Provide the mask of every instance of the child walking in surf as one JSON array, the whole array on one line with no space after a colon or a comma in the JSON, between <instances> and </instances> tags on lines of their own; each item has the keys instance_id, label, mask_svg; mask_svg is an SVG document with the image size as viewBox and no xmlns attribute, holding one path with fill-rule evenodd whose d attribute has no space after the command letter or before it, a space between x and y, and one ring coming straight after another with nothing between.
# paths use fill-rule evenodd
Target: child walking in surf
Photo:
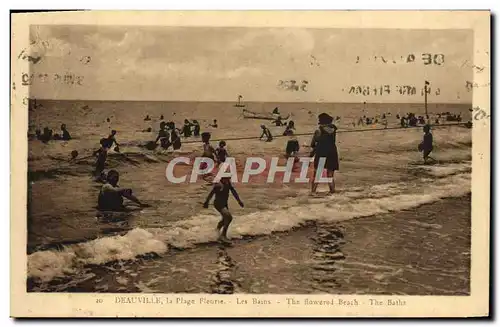
<instances>
[{"instance_id":1,"label":"child walking in surf","mask_svg":"<svg viewBox=\"0 0 500 327\"><path fill-rule=\"evenodd\" d=\"M219 182L214 185L205 202L204 203L204 208L208 208L211 199L215 194L214 206L217 211L221 214L221 220L217 225L216 229L219 233L219 240L223 242L229 242L227 235L228 228L233 218L228 208L229 190L242 208L244 205L235 189L232 185L229 177L223 177Z\"/></svg>"}]
</instances>

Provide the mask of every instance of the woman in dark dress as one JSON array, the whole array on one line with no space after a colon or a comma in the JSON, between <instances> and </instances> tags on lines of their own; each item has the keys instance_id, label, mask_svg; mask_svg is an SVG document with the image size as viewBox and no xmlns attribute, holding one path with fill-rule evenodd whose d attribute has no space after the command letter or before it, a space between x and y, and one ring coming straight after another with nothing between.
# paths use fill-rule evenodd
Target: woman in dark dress
<instances>
[{"instance_id":1,"label":"woman in dark dress","mask_svg":"<svg viewBox=\"0 0 500 327\"><path fill-rule=\"evenodd\" d=\"M333 179L329 184L330 194L335 192L334 172L339 169L339 164L338 153L336 145L336 134L337 128L333 123L333 117L325 113L323 113L318 116L318 121L319 127L315 132L311 144L312 151L310 156L314 156L314 172L311 191L314 195L318 185L317 179L318 179L317 175L321 176L321 172L318 172L318 168L327 170L327 177ZM325 161L323 162L320 166L320 161Z\"/></svg>"}]
</instances>

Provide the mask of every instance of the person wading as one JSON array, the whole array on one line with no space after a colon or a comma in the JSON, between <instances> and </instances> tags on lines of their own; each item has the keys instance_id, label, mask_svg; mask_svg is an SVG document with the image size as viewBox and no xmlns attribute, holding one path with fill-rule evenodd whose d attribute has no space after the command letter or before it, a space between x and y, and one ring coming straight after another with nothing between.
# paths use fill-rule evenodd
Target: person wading
<instances>
[{"instance_id":1,"label":"person wading","mask_svg":"<svg viewBox=\"0 0 500 327\"><path fill-rule=\"evenodd\" d=\"M311 157L314 156L314 172L311 189L311 193L315 194L318 184L317 179L318 168L327 170L327 177L333 179L329 184L330 194L335 192L334 172L339 169L338 151L336 145L336 134L337 128L333 123L333 117L325 113L323 113L318 116L318 121L319 127L315 132L311 142L311 149L312 147ZM324 158L324 167L318 167L321 158Z\"/></svg>"}]
</instances>

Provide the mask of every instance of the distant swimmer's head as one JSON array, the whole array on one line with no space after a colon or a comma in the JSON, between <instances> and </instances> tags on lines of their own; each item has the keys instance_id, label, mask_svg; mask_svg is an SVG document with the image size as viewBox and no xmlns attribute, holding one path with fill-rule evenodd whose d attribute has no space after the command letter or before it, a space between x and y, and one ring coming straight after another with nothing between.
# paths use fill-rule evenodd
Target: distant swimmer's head
<instances>
[{"instance_id":1,"label":"distant swimmer's head","mask_svg":"<svg viewBox=\"0 0 500 327\"><path fill-rule=\"evenodd\" d=\"M78 152L77 150L73 150L71 153L71 155L72 159L73 159L77 158L79 153Z\"/></svg>"},{"instance_id":2,"label":"distant swimmer's head","mask_svg":"<svg viewBox=\"0 0 500 327\"><path fill-rule=\"evenodd\" d=\"M427 126L426 124L423 128L424 133L429 133L431 129L431 126L427 124Z\"/></svg>"},{"instance_id":3,"label":"distant swimmer's head","mask_svg":"<svg viewBox=\"0 0 500 327\"><path fill-rule=\"evenodd\" d=\"M207 142L210 140L211 136L212 135L208 132L203 132L201 135L202 141L206 143Z\"/></svg>"},{"instance_id":4,"label":"distant swimmer's head","mask_svg":"<svg viewBox=\"0 0 500 327\"><path fill-rule=\"evenodd\" d=\"M265 125L260 125L261 129L265 129L266 128Z\"/></svg>"},{"instance_id":5,"label":"distant swimmer's head","mask_svg":"<svg viewBox=\"0 0 500 327\"><path fill-rule=\"evenodd\" d=\"M216 123L217 123L217 119L214 119L213 122Z\"/></svg>"},{"instance_id":6,"label":"distant swimmer's head","mask_svg":"<svg viewBox=\"0 0 500 327\"><path fill-rule=\"evenodd\" d=\"M333 117L329 115L326 113L320 113L322 114L318 115L318 123L322 125L331 124L333 121Z\"/></svg>"},{"instance_id":7,"label":"distant swimmer's head","mask_svg":"<svg viewBox=\"0 0 500 327\"><path fill-rule=\"evenodd\" d=\"M111 135L114 135L112 136L116 135L117 131L116 130L112 130L111 133Z\"/></svg>"},{"instance_id":8,"label":"distant swimmer's head","mask_svg":"<svg viewBox=\"0 0 500 327\"><path fill-rule=\"evenodd\" d=\"M220 148L221 147L225 147L226 146L226 142L223 140L222 139L219 143Z\"/></svg>"},{"instance_id":9,"label":"distant swimmer's head","mask_svg":"<svg viewBox=\"0 0 500 327\"><path fill-rule=\"evenodd\" d=\"M119 174L116 170L112 169L107 173L107 177L106 178L109 183L114 186L117 185L117 184L119 180Z\"/></svg>"}]
</instances>

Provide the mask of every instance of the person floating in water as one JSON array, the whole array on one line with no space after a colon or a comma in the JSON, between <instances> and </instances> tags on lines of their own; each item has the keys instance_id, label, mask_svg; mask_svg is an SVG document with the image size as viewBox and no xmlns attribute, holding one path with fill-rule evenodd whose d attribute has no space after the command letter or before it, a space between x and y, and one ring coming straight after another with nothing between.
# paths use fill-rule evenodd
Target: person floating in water
<instances>
[{"instance_id":1,"label":"person floating in water","mask_svg":"<svg viewBox=\"0 0 500 327\"><path fill-rule=\"evenodd\" d=\"M244 205L235 189L232 185L229 177L223 177L219 182L214 185L206 200L203 204L204 208L208 208L211 199L215 194L214 206L217 211L221 214L221 219L217 225L216 229L219 233L219 240L223 242L229 242L227 235L228 228L233 218L228 208L229 190L242 208Z\"/></svg>"},{"instance_id":2,"label":"person floating in water","mask_svg":"<svg viewBox=\"0 0 500 327\"><path fill-rule=\"evenodd\" d=\"M423 140L419 145L419 151L424 153L423 154L424 163L427 164L429 159L433 160L431 161L436 161L434 158L430 157L430 153L432 152L433 148L433 136L430 132L430 128L431 129L430 125L425 125L423 128L424 133Z\"/></svg>"},{"instance_id":3,"label":"person floating in water","mask_svg":"<svg viewBox=\"0 0 500 327\"><path fill-rule=\"evenodd\" d=\"M101 147L97 150L93 152L93 156L97 156L97 158L95 164L94 176L96 180L97 181L104 182L103 177L103 171L104 171L108 153L109 148L107 147L108 143L106 138L101 138L100 143Z\"/></svg>"},{"instance_id":4,"label":"person floating in water","mask_svg":"<svg viewBox=\"0 0 500 327\"><path fill-rule=\"evenodd\" d=\"M160 118L160 120L163 120L164 119L164 115L161 115Z\"/></svg>"},{"instance_id":5,"label":"person floating in water","mask_svg":"<svg viewBox=\"0 0 500 327\"><path fill-rule=\"evenodd\" d=\"M277 108L276 106L272 113L276 115L279 115L280 114L278 106Z\"/></svg>"},{"instance_id":6,"label":"person floating in water","mask_svg":"<svg viewBox=\"0 0 500 327\"><path fill-rule=\"evenodd\" d=\"M200 136L200 125L198 121L197 120L193 120L192 124L193 128L193 136L198 137Z\"/></svg>"},{"instance_id":7,"label":"person floating in water","mask_svg":"<svg viewBox=\"0 0 500 327\"><path fill-rule=\"evenodd\" d=\"M137 204L142 207L148 206L144 204L135 197L131 189L120 188L118 185L119 177L119 173L115 170L110 170L106 177L106 183L102 187L100 192L98 196L98 209L104 211L123 211L127 209L123 204L123 197Z\"/></svg>"},{"instance_id":8,"label":"person floating in water","mask_svg":"<svg viewBox=\"0 0 500 327\"><path fill-rule=\"evenodd\" d=\"M213 122L213 124L209 124L209 127L215 128L219 128L218 127L217 119L214 119Z\"/></svg>"},{"instance_id":9,"label":"person floating in water","mask_svg":"<svg viewBox=\"0 0 500 327\"><path fill-rule=\"evenodd\" d=\"M337 128L333 123L333 117L325 113L321 113L318 117L319 128L315 132L311 142L311 149L312 147L311 157L314 156L314 172L311 192L313 195L316 191L318 184L316 181L317 172L320 159L324 158L325 162L324 167L327 171L327 177L332 178L332 182L329 185L330 194L334 193L335 191L334 172L339 169L339 164L338 153L336 145L336 134Z\"/></svg>"},{"instance_id":10,"label":"person floating in water","mask_svg":"<svg viewBox=\"0 0 500 327\"><path fill-rule=\"evenodd\" d=\"M215 154L217 163L220 164L226 161L226 158L230 156L229 155L226 148L226 142L223 140L222 139L219 143L219 147L215 150Z\"/></svg>"},{"instance_id":11,"label":"person floating in water","mask_svg":"<svg viewBox=\"0 0 500 327\"><path fill-rule=\"evenodd\" d=\"M266 137L266 142L271 142L273 139L273 137L270 131L265 125L261 125L262 133L259 139L262 139L265 135Z\"/></svg>"},{"instance_id":12,"label":"person floating in water","mask_svg":"<svg viewBox=\"0 0 500 327\"><path fill-rule=\"evenodd\" d=\"M284 132L283 131L283 136L289 136L294 134L295 127L294 126L294 121L292 120L290 120L287 125Z\"/></svg>"},{"instance_id":13,"label":"person floating in water","mask_svg":"<svg viewBox=\"0 0 500 327\"><path fill-rule=\"evenodd\" d=\"M184 120L184 125L182 129L182 133L184 136L185 137L190 137L192 136L192 132L191 127L192 126L191 122L187 119Z\"/></svg>"},{"instance_id":14,"label":"person floating in water","mask_svg":"<svg viewBox=\"0 0 500 327\"><path fill-rule=\"evenodd\" d=\"M150 115L146 115L146 118L145 116L144 121L149 121L152 119L148 116Z\"/></svg>"},{"instance_id":15,"label":"person floating in water","mask_svg":"<svg viewBox=\"0 0 500 327\"><path fill-rule=\"evenodd\" d=\"M109 123L111 122L109 121L111 121L109 117L105 120Z\"/></svg>"}]
</instances>

